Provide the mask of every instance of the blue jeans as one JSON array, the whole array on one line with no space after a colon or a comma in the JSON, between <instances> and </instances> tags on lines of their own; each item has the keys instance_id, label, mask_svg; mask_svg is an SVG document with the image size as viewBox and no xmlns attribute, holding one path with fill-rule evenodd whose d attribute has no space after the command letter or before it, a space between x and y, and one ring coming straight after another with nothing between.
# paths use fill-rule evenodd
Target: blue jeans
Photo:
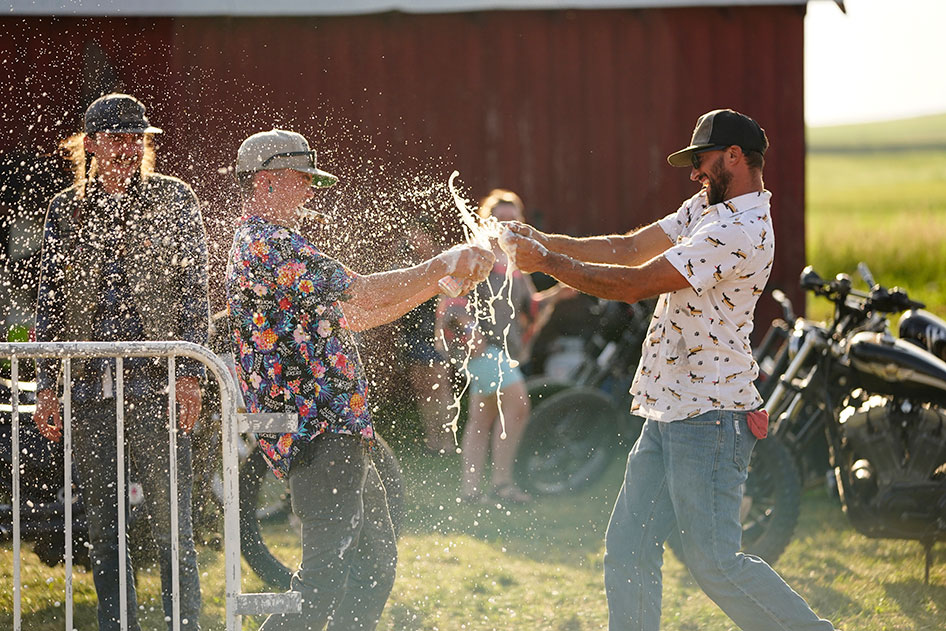
<instances>
[{"instance_id":1,"label":"blue jeans","mask_svg":"<svg viewBox=\"0 0 946 631\"><path fill-rule=\"evenodd\" d=\"M74 454L89 531L91 563L98 602L99 631L120 630L118 512L116 475L117 460L115 398L75 406L74 411ZM172 614L172 573L167 396L154 395L140 398L125 398L125 414L126 464L134 463L138 481L142 484L153 538L158 550L162 584L163 607L168 621ZM181 629L198 630L198 617L201 603L198 571L191 516L192 470L190 437L180 432L177 437L178 494L180 559ZM128 630L135 631L139 629L132 563L126 553L127 604ZM127 517L127 487L126 483L126 513Z\"/></svg>"},{"instance_id":2,"label":"blue jeans","mask_svg":"<svg viewBox=\"0 0 946 631\"><path fill-rule=\"evenodd\" d=\"M711 411L690 419L671 422L646 421L640 436L629 455L624 483L613 509L606 536L605 582L609 608L609 631L659 630L661 608L663 544L673 529L678 526L689 571L707 595L744 631L832 631L833 625L814 614L805 601L784 582L773 569L760 558L740 552L742 531L739 517L750 456L756 440L749 431L745 412Z\"/></svg>"}]
</instances>

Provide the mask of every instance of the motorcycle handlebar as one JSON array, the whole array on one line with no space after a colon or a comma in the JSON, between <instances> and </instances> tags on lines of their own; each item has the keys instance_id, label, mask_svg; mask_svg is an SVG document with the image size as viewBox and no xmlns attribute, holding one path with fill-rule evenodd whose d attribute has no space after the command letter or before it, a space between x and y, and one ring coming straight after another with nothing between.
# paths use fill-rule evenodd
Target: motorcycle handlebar
<instances>
[{"instance_id":1,"label":"motorcycle handlebar","mask_svg":"<svg viewBox=\"0 0 946 631\"><path fill-rule=\"evenodd\" d=\"M855 307L864 312L896 313L912 309L920 309L926 306L922 303L911 299L903 289L896 287L890 290L874 283L871 292L867 293L852 289L851 278L841 273L832 281L826 282L815 272L811 266L807 266L803 271L801 277L801 285L805 289L828 299L837 304L844 304L849 297L857 298L859 304Z\"/></svg>"}]
</instances>

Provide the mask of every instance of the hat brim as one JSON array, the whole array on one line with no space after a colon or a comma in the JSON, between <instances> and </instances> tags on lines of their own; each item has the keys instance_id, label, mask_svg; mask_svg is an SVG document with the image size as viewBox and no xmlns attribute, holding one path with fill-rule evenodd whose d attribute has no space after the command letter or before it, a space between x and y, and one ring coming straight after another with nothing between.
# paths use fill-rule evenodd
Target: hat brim
<instances>
[{"instance_id":1,"label":"hat brim","mask_svg":"<svg viewBox=\"0 0 946 631\"><path fill-rule=\"evenodd\" d=\"M718 146L710 143L708 144L692 145L671 154L666 158L669 164L675 167L688 167L692 166L692 159L691 157L694 152Z\"/></svg>"},{"instance_id":2,"label":"hat brim","mask_svg":"<svg viewBox=\"0 0 946 631\"><path fill-rule=\"evenodd\" d=\"M310 174L313 176L312 186L319 188L328 188L337 183L339 178L331 173L315 168L305 168L301 169L293 169Z\"/></svg>"},{"instance_id":3,"label":"hat brim","mask_svg":"<svg viewBox=\"0 0 946 631\"><path fill-rule=\"evenodd\" d=\"M163 133L163 130L156 127L150 126L145 128L139 127L123 127L97 130L94 132L86 132L89 133L118 133L141 134L158 134Z\"/></svg>"}]
</instances>

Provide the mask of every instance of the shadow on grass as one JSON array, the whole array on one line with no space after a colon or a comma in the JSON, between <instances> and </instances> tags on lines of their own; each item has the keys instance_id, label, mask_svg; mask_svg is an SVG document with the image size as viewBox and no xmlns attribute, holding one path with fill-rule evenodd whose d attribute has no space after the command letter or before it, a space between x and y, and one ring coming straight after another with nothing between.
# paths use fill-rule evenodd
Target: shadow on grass
<instances>
[{"instance_id":1,"label":"shadow on grass","mask_svg":"<svg viewBox=\"0 0 946 631\"><path fill-rule=\"evenodd\" d=\"M925 585L921 577L920 579L884 583L885 595L896 603L905 616L913 622L912 629L942 630L944 623L944 613L943 608L946 604L946 585L938 584Z\"/></svg>"},{"instance_id":2,"label":"shadow on grass","mask_svg":"<svg viewBox=\"0 0 946 631\"><path fill-rule=\"evenodd\" d=\"M576 566L600 565L606 526L623 477L626 452L616 451L614 461L602 477L581 491L554 496L537 496L527 504L471 503L459 501L460 457L455 454L437 456L419 453L419 449L398 447L407 492L405 500L406 505L405 532L419 534L434 533L462 533L483 541L499 543L510 553L557 563Z\"/></svg>"}]
</instances>

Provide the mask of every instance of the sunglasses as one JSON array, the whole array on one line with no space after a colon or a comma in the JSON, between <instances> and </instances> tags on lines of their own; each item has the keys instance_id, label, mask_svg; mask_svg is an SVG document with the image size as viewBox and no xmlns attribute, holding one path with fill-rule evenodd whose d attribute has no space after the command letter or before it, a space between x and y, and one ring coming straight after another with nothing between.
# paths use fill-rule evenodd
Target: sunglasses
<instances>
[{"instance_id":1,"label":"sunglasses","mask_svg":"<svg viewBox=\"0 0 946 631\"><path fill-rule=\"evenodd\" d=\"M727 145L718 145L694 151L690 156L692 167L695 169L699 169L702 162L701 154L708 152L722 150L727 148Z\"/></svg>"},{"instance_id":2,"label":"sunglasses","mask_svg":"<svg viewBox=\"0 0 946 631\"><path fill-rule=\"evenodd\" d=\"M308 167L315 169L316 154L316 150L310 150L308 151L297 151L277 153L264 160L260 166L260 168L265 169L274 159L285 157L308 156Z\"/></svg>"}]
</instances>

